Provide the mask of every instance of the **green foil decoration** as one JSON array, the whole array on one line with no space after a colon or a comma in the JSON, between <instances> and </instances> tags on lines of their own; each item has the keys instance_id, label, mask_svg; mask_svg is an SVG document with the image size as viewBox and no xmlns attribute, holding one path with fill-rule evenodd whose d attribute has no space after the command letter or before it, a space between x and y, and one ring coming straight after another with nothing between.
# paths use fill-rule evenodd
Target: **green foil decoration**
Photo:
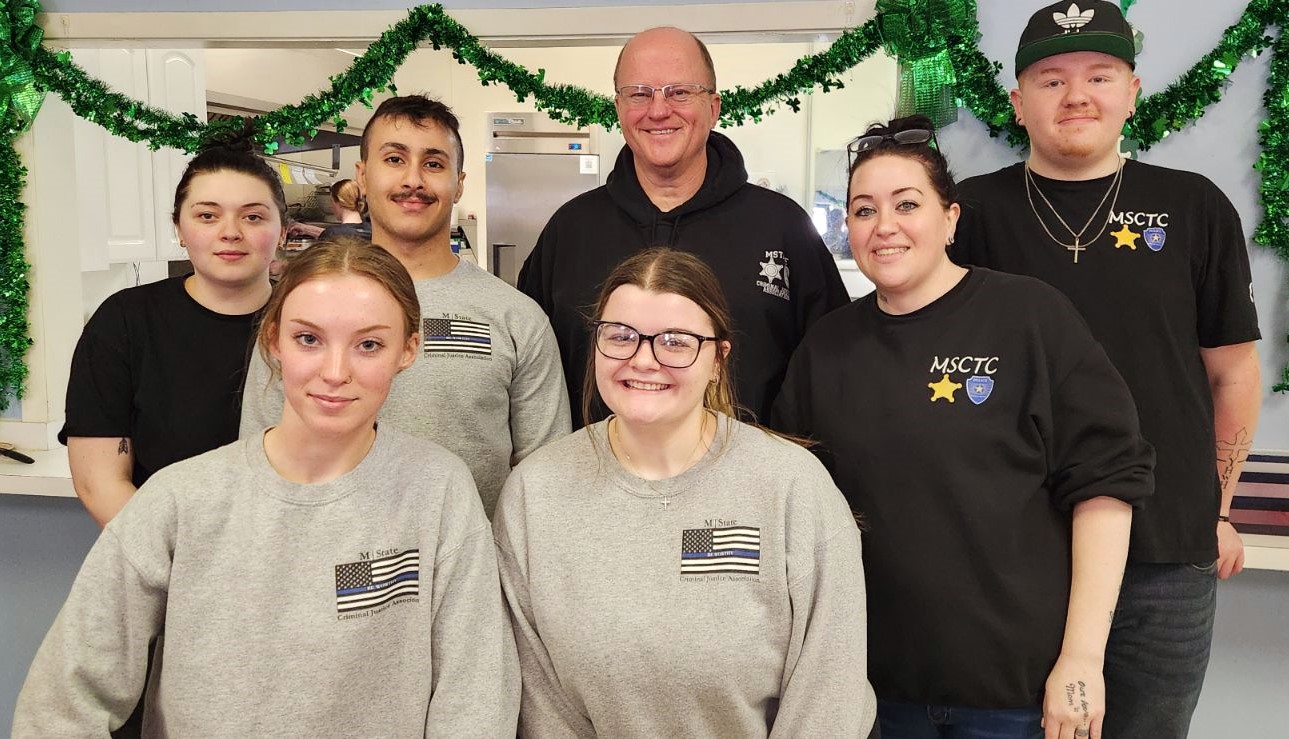
<instances>
[{"instance_id":1,"label":"green foil decoration","mask_svg":"<svg viewBox=\"0 0 1289 739\"><path fill-rule=\"evenodd\" d=\"M958 107L954 91L956 79L953 63L947 48L949 36L962 34L976 16L974 0L879 0L876 5L878 22L885 48L897 56L900 63L900 73L897 116L921 114L931 119L938 127L956 121Z\"/></svg>"},{"instance_id":2,"label":"green foil decoration","mask_svg":"<svg viewBox=\"0 0 1289 739\"><path fill-rule=\"evenodd\" d=\"M15 121L15 125L29 126L42 104L44 93L37 89L29 59L41 43L43 32L34 22L39 6L36 0L8 0L4 16L0 18L0 48L13 49L16 53L0 55L0 120Z\"/></svg>"},{"instance_id":3,"label":"green foil decoration","mask_svg":"<svg viewBox=\"0 0 1289 739\"><path fill-rule=\"evenodd\" d=\"M43 31L34 24L39 5L35 0L6 0L0 23L0 136L3 140L0 144L0 411L8 408L12 397L22 398L28 371L24 358L33 341L29 338L28 309L29 285L27 276L30 266L26 261L23 239L25 206L21 201L27 171L14 147L15 140L29 128L41 105L44 93L37 88L31 61L33 54L40 47Z\"/></svg>"},{"instance_id":4,"label":"green foil decoration","mask_svg":"<svg viewBox=\"0 0 1289 739\"><path fill-rule=\"evenodd\" d=\"M240 119L207 123L190 114L175 115L121 95L78 68L68 52L44 49L35 17L41 8L36 0L4 0L0 24L0 131L6 141L0 156L0 409L7 407L9 393L21 395L26 374L28 269L22 243L24 207L20 200L26 171L13 149L13 141L29 126L46 92L57 94L80 116L115 134L157 149L167 146L191 153L210 140L250 132L269 154L284 142L303 142L328 122L344 129L343 111L358 101L371 106L375 93L394 89L390 80L409 54L421 44L449 50L459 63L473 65L483 84L500 84L558 120L579 126L617 126L612 98L576 86L547 83L544 70L529 71L487 48L436 4L410 8L407 17L390 28L326 88L293 104L248 121ZM979 30L975 0L878 0L876 16L857 28L846 29L827 50L801 58L788 70L752 88L738 86L722 92L721 126L755 122L783 107L799 111L802 95L842 88L841 76L884 46L901 64L901 110L923 112L942 124L954 119L958 107L965 107L988 127L991 136L1005 135L1012 146L1026 146L1025 130L1015 123L1007 93L997 78L1002 67L979 51ZM1289 43L1269 37L1268 30L1289 27L1289 0L1250 0L1239 20L1224 32L1219 44L1165 90L1141 99L1136 115L1125 127L1128 148L1146 149L1191 123L1222 96L1224 86L1243 59L1271 48L1273 55L1264 102L1268 114L1257 133L1263 151L1257 162L1265 217L1255 232L1255 240L1289 261ZM1289 391L1289 367L1275 390ZM1120 0L1125 12L1135 0Z\"/></svg>"}]
</instances>

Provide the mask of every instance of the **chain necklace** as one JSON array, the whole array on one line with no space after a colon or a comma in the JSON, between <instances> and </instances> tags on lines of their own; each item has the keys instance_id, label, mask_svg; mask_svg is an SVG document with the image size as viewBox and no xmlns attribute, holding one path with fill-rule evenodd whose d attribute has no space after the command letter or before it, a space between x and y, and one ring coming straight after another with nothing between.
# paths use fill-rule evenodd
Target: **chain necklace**
<instances>
[{"instance_id":1,"label":"chain necklace","mask_svg":"<svg viewBox=\"0 0 1289 739\"><path fill-rule=\"evenodd\" d=\"M1077 265L1079 253L1087 249L1086 245L1095 242L1107 228L1118 198L1122 182L1123 160L1121 158L1118 167L1107 191L1082 228L1077 233L1068 224L1039 187L1027 162L1025 166L1025 179L1027 198L1033 213L1047 235L1055 242L1073 253L1073 262ZM1060 223L1074 239L1074 244L1065 244L1053 234L1039 213L1032 195L1033 191L1037 191L1041 199ZM1082 242L1082 237L1095 219L1097 214L1110 198L1112 191L1114 195L1098 233L1086 242Z\"/></svg>"},{"instance_id":2,"label":"chain necklace","mask_svg":"<svg viewBox=\"0 0 1289 739\"><path fill-rule=\"evenodd\" d=\"M615 415L610 421L608 425L610 448L615 454L621 454L620 460L627 471L636 476L645 479L636 469L630 455L621 440L618 428L619 421ZM701 448L705 452L707 448L703 443L709 412L704 410L702 423L701 423L697 442L685 462L685 470L691 466ZM663 509L667 510L670 503L669 497L663 497L661 502Z\"/></svg>"}]
</instances>

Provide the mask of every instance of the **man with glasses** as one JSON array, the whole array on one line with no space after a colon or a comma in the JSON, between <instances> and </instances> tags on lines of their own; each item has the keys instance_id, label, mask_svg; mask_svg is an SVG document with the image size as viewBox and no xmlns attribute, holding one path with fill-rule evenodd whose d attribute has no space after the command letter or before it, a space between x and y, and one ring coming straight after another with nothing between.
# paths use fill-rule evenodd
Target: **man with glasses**
<instances>
[{"instance_id":1,"label":"man with glasses","mask_svg":"<svg viewBox=\"0 0 1289 739\"><path fill-rule=\"evenodd\" d=\"M583 309L593 303L599 285L619 262L642 249L665 245L695 254L714 269L731 307L739 337L734 365L738 399L758 420L766 421L791 354L813 321L849 300L834 262L806 213L796 203L772 191L749 184L742 155L728 138L712 130L721 112L713 64L705 45L691 34L675 28L655 28L636 35L623 48L614 73L615 105L626 143L606 185L569 201L552 217L520 273L519 287L541 305L549 316L559 342L576 424L590 336Z\"/></svg>"},{"instance_id":2,"label":"man with glasses","mask_svg":"<svg viewBox=\"0 0 1289 739\"><path fill-rule=\"evenodd\" d=\"M1118 140L1125 121L1133 114L1138 90L1133 33L1116 3L1060 1L1032 15L1015 55L1018 88L1010 93L1017 121L1027 129L1031 145L1028 160L960 183L962 211L954 257L963 263L1036 276L1062 290L1074 302L1132 391L1144 436L1157 451L1155 496L1133 519L1129 557L1104 661L1107 707L1103 736L1119 739L1184 737L1202 686L1212 636L1216 582L1241 571L1244 547L1228 518L1234 490L1256 426L1260 402L1257 322L1246 243L1237 212L1222 192L1203 176L1121 159Z\"/></svg>"}]
</instances>

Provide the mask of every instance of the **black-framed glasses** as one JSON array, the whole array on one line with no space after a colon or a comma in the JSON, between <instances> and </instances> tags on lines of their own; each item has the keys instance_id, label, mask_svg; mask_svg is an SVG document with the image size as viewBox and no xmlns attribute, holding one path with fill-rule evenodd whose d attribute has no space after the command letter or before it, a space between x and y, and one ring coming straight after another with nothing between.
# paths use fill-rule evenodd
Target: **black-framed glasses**
<instances>
[{"instance_id":1,"label":"black-framed glasses","mask_svg":"<svg viewBox=\"0 0 1289 739\"><path fill-rule=\"evenodd\" d=\"M688 368L696 362L705 341L717 341L718 337L704 336L684 331L674 330L651 335L644 334L629 325L614 322L594 321L592 325L597 351L608 358L618 360L631 360L644 342L649 341L655 360L661 365L676 369Z\"/></svg>"},{"instance_id":2,"label":"black-framed glasses","mask_svg":"<svg viewBox=\"0 0 1289 739\"><path fill-rule=\"evenodd\" d=\"M640 84L626 85L617 89L617 93L627 106L638 108L645 107L651 104L656 92L661 92L665 101L671 105L682 106L691 104L703 93L715 93L715 90L702 85L689 83L679 83L656 87Z\"/></svg>"},{"instance_id":3,"label":"black-framed glasses","mask_svg":"<svg viewBox=\"0 0 1289 739\"><path fill-rule=\"evenodd\" d=\"M848 170L853 167L855 159L862 153L875 148L885 142L889 141L899 145L915 145L929 142L931 147L938 151L938 142L935 137L934 129L915 128L884 134L861 135L853 139L847 144Z\"/></svg>"}]
</instances>

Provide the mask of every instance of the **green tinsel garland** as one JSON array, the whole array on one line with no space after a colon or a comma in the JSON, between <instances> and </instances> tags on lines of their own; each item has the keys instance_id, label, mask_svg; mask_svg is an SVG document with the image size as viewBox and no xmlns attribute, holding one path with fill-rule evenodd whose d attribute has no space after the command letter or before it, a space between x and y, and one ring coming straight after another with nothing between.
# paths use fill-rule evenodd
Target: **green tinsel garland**
<instances>
[{"instance_id":1,"label":"green tinsel garland","mask_svg":"<svg viewBox=\"0 0 1289 739\"><path fill-rule=\"evenodd\" d=\"M27 276L30 266L26 261L23 240L25 206L21 201L27 171L13 145L30 124L40 105L41 96L35 89L30 61L22 52L39 48L42 32L34 23L39 6L34 0L10 0L4 4L4 16L0 21L0 410L8 408L11 394L21 397L28 371L24 359L32 341L29 337L28 310L29 285Z\"/></svg>"},{"instance_id":2,"label":"green tinsel garland","mask_svg":"<svg viewBox=\"0 0 1289 739\"><path fill-rule=\"evenodd\" d=\"M8 409L10 392L21 398L28 371L24 356L33 342L29 337L29 327L27 315L29 286L27 275L30 265L25 261L23 235L25 206L20 199L25 183L26 171L13 145L20 132L6 125L4 132L0 134L0 184L0 214L0 394L0 409Z\"/></svg>"},{"instance_id":3,"label":"green tinsel garland","mask_svg":"<svg viewBox=\"0 0 1289 739\"><path fill-rule=\"evenodd\" d=\"M1265 210L1264 217L1255 232L1254 238L1257 243L1273 248L1283 258L1289 258L1289 171L1285 168L1289 160L1289 34L1282 28L1279 37L1273 42L1268 79L1268 86L1262 98L1269 117L1259 126L1258 136L1262 151L1254 166L1261 172L1260 195ZM1275 392L1289 392L1289 366L1282 370L1281 380L1272 387Z\"/></svg>"},{"instance_id":4,"label":"green tinsel garland","mask_svg":"<svg viewBox=\"0 0 1289 739\"><path fill-rule=\"evenodd\" d=\"M22 358L30 342L26 320L27 270L22 248L23 204L18 200L25 172L12 148L13 139L26 128L43 92L56 93L80 116L128 140L194 152L205 142L241 131L248 123L240 119L206 124L190 114L174 115L116 93L75 65L68 53L43 49L33 16L40 9L37 0L7 0L0 28L0 121L6 146L0 165L0 354L0 391L21 392L26 370ZM980 35L975 0L882 0L878 15L859 27L846 30L827 50L798 59L791 69L752 88L738 86L722 92L721 125L757 122L783 105L799 111L801 95L844 87L838 77L883 47L903 60L924 60L943 43L953 70L942 77L953 85L954 100L1015 146L1026 144L1025 130L1015 123L1006 91L997 80L1001 65L986 58L977 46ZM544 69L533 73L488 49L437 5L412 7L407 17L386 31L345 73L331 78L331 87L249 122L258 141L272 154L279 140L302 143L328 121L343 129L342 111L358 101L371 105L375 94L389 88L395 71L421 42L450 50L457 62L474 66L483 84L501 84L558 120L577 125L617 125L612 98L570 85L546 83ZM1225 31L1219 44L1167 89L1143 99L1124 133L1144 150L1197 119L1218 98L1230 75L1243 58L1271 47L1275 53L1265 99L1268 116L1258 132L1264 150L1256 165L1262 174L1261 195L1266 214L1254 238L1289 261L1289 49L1265 36L1268 27L1289 27L1289 0L1251 0L1238 22ZM926 14L938 7L937 24L899 22L889 14ZM1289 390L1289 368L1275 390ZM899 31L883 38L883 23ZM7 397L0 395L0 408L7 406ZM1135 1L1122 0L1125 10Z\"/></svg>"}]
</instances>

